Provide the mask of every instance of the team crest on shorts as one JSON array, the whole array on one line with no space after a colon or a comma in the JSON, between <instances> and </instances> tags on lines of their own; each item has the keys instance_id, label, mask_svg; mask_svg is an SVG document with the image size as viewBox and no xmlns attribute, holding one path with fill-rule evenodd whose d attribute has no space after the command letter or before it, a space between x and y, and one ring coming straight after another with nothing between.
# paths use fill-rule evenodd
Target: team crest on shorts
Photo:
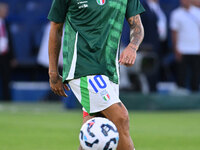
<instances>
[{"instance_id":1,"label":"team crest on shorts","mask_svg":"<svg viewBox=\"0 0 200 150\"><path fill-rule=\"evenodd\" d=\"M96 0L99 6L100 5L104 5L106 2L106 0Z\"/></svg>"},{"instance_id":2,"label":"team crest on shorts","mask_svg":"<svg viewBox=\"0 0 200 150\"><path fill-rule=\"evenodd\" d=\"M110 96L107 91L108 90L102 90L104 91L100 92L100 94L105 101L106 101L110 100Z\"/></svg>"}]
</instances>

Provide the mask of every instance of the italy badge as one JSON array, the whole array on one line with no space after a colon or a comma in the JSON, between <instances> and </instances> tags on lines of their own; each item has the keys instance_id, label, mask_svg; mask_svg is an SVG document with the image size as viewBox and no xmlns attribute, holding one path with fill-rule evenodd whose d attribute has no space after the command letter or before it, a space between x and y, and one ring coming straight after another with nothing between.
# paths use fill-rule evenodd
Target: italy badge
<instances>
[{"instance_id":1,"label":"italy badge","mask_svg":"<svg viewBox=\"0 0 200 150\"><path fill-rule=\"evenodd\" d=\"M103 99L106 101L110 100L110 98L109 94L107 94L103 96Z\"/></svg>"},{"instance_id":2,"label":"italy badge","mask_svg":"<svg viewBox=\"0 0 200 150\"><path fill-rule=\"evenodd\" d=\"M106 0L96 0L99 5L104 5L106 2Z\"/></svg>"},{"instance_id":3,"label":"italy badge","mask_svg":"<svg viewBox=\"0 0 200 150\"><path fill-rule=\"evenodd\" d=\"M100 94L105 101L106 101L110 100L110 96L108 92L106 91L108 90L104 90L100 92Z\"/></svg>"}]
</instances>

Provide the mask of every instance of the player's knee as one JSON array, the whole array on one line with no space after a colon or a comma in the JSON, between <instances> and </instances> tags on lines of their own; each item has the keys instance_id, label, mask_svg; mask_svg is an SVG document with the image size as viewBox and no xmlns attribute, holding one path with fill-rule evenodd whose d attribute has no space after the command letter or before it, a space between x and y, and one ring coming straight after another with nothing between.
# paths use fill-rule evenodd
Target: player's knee
<instances>
[{"instance_id":1,"label":"player's knee","mask_svg":"<svg viewBox=\"0 0 200 150\"><path fill-rule=\"evenodd\" d=\"M120 112L120 116L119 114L116 121L117 122L119 130L123 130L121 131L124 132L129 131L129 117L127 109L125 112L124 110L121 114Z\"/></svg>"}]
</instances>

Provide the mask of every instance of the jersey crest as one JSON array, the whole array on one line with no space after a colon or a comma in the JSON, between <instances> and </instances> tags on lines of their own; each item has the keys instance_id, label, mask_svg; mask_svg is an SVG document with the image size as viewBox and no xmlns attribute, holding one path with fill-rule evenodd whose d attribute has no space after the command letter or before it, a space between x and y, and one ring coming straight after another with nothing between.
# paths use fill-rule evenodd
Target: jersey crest
<instances>
[{"instance_id":1,"label":"jersey crest","mask_svg":"<svg viewBox=\"0 0 200 150\"><path fill-rule=\"evenodd\" d=\"M104 5L106 2L106 0L96 0L99 6L100 5Z\"/></svg>"}]
</instances>

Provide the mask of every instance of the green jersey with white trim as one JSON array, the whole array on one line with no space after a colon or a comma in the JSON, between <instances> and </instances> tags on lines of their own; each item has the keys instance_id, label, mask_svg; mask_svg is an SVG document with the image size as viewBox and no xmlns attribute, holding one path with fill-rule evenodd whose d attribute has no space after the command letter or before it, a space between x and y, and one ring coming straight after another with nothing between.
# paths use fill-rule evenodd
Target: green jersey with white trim
<instances>
[{"instance_id":1,"label":"green jersey with white trim","mask_svg":"<svg viewBox=\"0 0 200 150\"><path fill-rule=\"evenodd\" d=\"M99 74L108 76L111 81L118 84L119 74L118 55L120 39L123 26L124 18L128 18L134 16L143 12L144 10L139 0L54 0L50 11L48 17L48 19L54 22L59 23L65 23L65 30L63 44L63 81L66 81L85 76Z\"/></svg>"}]
</instances>

